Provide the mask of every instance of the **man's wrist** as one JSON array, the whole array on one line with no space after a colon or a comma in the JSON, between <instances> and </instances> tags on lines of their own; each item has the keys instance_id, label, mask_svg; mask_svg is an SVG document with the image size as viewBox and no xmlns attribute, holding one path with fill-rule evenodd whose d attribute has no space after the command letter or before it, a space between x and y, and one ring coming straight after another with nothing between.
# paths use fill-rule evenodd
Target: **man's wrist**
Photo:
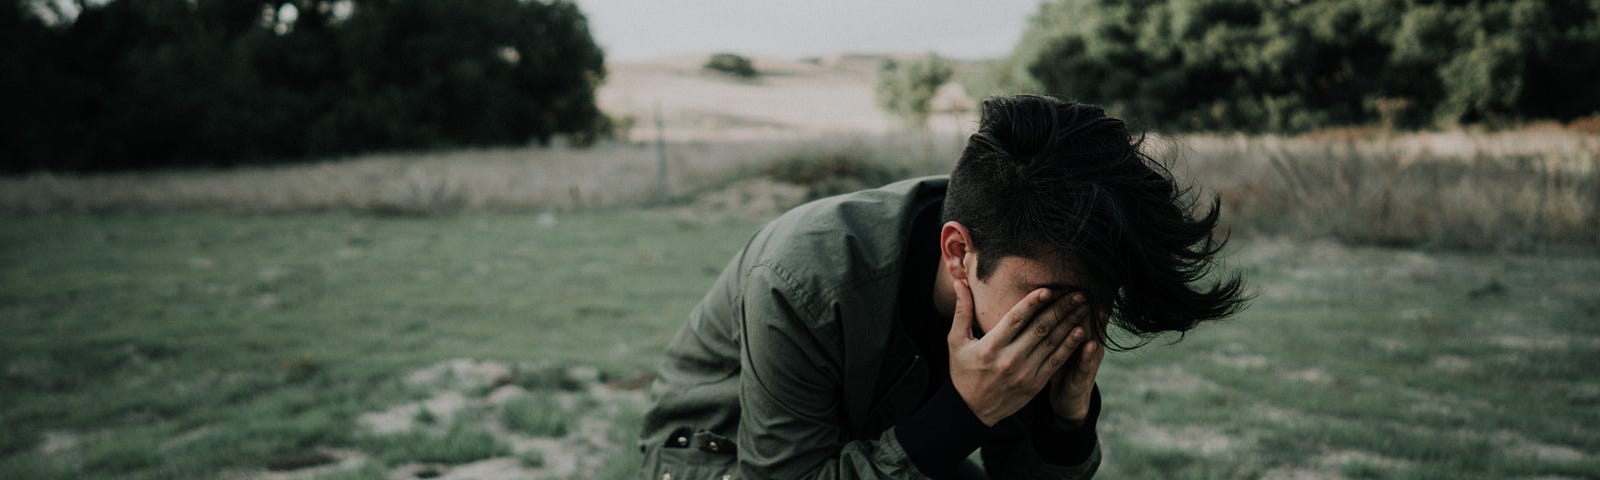
<instances>
[{"instance_id":1,"label":"man's wrist","mask_svg":"<svg viewBox=\"0 0 1600 480\"><path fill-rule=\"evenodd\" d=\"M1082 426L1090 415L1093 404L1094 390L1095 386L1091 385L1090 391L1074 399L1064 407L1054 401L1050 402L1051 418L1055 420L1056 424L1065 428L1076 428Z\"/></svg>"},{"instance_id":2,"label":"man's wrist","mask_svg":"<svg viewBox=\"0 0 1600 480\"><path fill-rule=\"evenodd\" d=\"M1096 426L1098 418L1100 403L1098 388L1091 390L1088 412L1080 421L1074 424L1054 413L1054 405L1049 405L1052 413L1035 416L1033 438L1036 450L1045 462L1058 465L1077 465L1087 460L1092 454L1097 443Z\"/></svg>"},{"instance_id":3,"label":"man's wrist","mask_svg":"<svg viewBox=\"0 0 1600 480\"><path fill-rule=\"evenodd\" d=\"M1070 430L1080 428L1084 425L1088 415L1088 407L1084 406L1075 416L1063 416L1059 414L1053 414L1051 417L1057 427L1066 430Z\"/></svg>"}]
</instances>

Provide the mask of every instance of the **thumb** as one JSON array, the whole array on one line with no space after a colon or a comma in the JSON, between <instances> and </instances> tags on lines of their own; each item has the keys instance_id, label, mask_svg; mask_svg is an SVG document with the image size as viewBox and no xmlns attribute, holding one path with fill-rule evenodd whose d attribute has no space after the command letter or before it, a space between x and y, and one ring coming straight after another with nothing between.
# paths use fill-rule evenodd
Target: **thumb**
<instances>
[{"instance_id":1,"label":"thumb","mask_svg":"<svg viewBox=\"0 0 1600 480\"><path fill-rule=\"evenodd\" d=\"M973 304L968 284L963 280L953 280L953 286L956 296L956 302L952 324L948 339L952 346L976 339L972 336L972 325L974 321Z\"/></svg>"}]
</instances>

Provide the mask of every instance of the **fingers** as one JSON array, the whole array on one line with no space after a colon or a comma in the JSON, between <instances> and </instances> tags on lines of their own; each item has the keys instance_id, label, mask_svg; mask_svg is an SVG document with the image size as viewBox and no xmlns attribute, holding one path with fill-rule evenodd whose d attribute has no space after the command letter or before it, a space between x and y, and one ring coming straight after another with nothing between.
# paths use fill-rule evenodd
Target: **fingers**
<instances>
[{"instance_id":1,"label":"fingers","mask_svg":"<svg viewBox=\"0 0 1600 480\"><path fill-rule=\"evenodd\" d=\"M953 286L957 299L951 329L948 335L948 342L952 345L958 345L962 342L973 340L971 329L974 319L974 310L971 292L966 282L958 279L953 281Z\"/></svg>"},{"instance_id":2,"label":"fingers","mask_svg":"<svg viewBox=\"0 0 1600 480\"><path fill-rule=\"evenodd\" d=\"M1081 360L1078 365L1078 374L1079 378L1087 378L1092 380L1097 372L1105 353L1105 349L1098 341L1090 340L1084 345Z\"/></svg>"},{"instance_id":3,"label":"fingers","mask_svg":"<svg viewBox=\"0 0 1600 480\"><path fill-rule=\"evenodd\" d=\"M1047 305L1054 296L1050 290L1042 288L1032 291L1007 312L997 324L994 330L985 335L984 341L990 341L992 346L998 348L1011 345L1014 339L1026 329L1040 310Z\"/></svg>"},{"instance_id":4,"label":"fingers","mask_svg":"<svg viewBox=\"0 0 1600 480\"><path fill-rule=\"evenodd\" d=\"M1042 369L1047 368L1053 372L1061 364L1049 365L1048 358L1066 343L1072 341L1071 336L1075 333L1081 334L1085 338L1089 336L1088 324L1086 320L1087 312L1091 310L1084 302L1082 295L1075 295L1067 301L1057 302L1063 306L1055 306L1045 315L1053 315L1056 321L1037 321L1033 330L1044 332L1029 356Z\"/></svg>"},{"instance_id":5,"label":"fingers","mask_svg":"<svg viewBox=\"0 0 1600 480\"><path fill-rule=\"evenodd\" d=\"M1053 345L1054 348L1038 350L1049 356L1040 360L1038 370L1034 374L1040 378L1047 379L1058 372L1073 359L1074 355L1087 355L1089 346L1096 343L1089 339L1090 335L1086 327L1076 324L1080 322L1072 322L1070 331L1061 342ZM1081 367L1084 362L1081 358L1078 363ZM1080 345L1085 349L1080 351Z\"/></svg>"}]
</instances>

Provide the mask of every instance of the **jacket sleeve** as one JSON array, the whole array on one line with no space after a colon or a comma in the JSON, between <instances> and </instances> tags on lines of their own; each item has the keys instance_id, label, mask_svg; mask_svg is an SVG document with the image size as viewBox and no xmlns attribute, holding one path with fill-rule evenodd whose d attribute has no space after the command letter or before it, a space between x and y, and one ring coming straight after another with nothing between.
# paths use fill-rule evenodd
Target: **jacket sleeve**
<instances>
[{"instance_id":1,"label":"jacket sleeve","mask_svg":"<svg viewBox=\"0 0 1600 480\"><path fill-rule=\"evenodd\" d=\"M794 289L792 282L774 265L755 266L742 289L740 404L741 409L737 439L739 478L832 479L925 478L909 460L891 427L873 439L849 440L843 428L842 349L835 322L819 321L818 315L832 315L828 309Z\"/></svg>"},{"instance_id":2,"label":"jacket sleeve","mask_svg":"<svg viewBox=\"0 0 1600 480\"><path fill-rule=\"evenodd\" d=\"M998 435L980 451L990 478L1002 479L1075 480L1092 478L1099 466L1101 459L1098 439L1094 432L1100 406L1099 390L1096 386L1087 423L1088 432L1076 432L1087 437L1079 438L1061 431L1053 423L1042 393L1029 407L1031 414L1019 428L1009 429L1009 435ZM1040 455L1041 449L1055 449L1047 455ZM1087 455L1081 454L1085 442L1089 445ZM1055 463L1072 460L1072 464Z\"/></svg>"}]
</instances>

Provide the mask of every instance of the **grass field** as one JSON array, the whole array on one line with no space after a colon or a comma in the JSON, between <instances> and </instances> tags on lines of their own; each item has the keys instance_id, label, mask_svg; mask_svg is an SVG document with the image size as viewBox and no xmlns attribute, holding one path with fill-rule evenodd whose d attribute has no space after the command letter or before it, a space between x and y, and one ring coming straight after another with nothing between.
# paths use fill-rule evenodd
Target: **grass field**
<instances>
[{"instance_id":1,"label":"grass field","mask_svg":"<svg viewBox=\"0 0 1600 480\"><path fill-rule=\"evenodd\" d=\"M688 215L678 209L594 210L551 217L491 212L420 216L317 212L243 215L190 213L12 215L0 222L0 419L0 478L399 478L628 477L637 457L629 444L641 406L640 380L723 264L759 224L752 220ZM1590 255L1487 255L1341 246L1334 243L1261 237L1236 240L1230 263L1260 292L1252 307L1236 319L1201 328L1176 345L1162 341L1108 358L1100 381L1107 401L1101 430L1108 478L1595 478L1600 469L1600 374L1600 258Z\"/></svg>"}]
</instances>

